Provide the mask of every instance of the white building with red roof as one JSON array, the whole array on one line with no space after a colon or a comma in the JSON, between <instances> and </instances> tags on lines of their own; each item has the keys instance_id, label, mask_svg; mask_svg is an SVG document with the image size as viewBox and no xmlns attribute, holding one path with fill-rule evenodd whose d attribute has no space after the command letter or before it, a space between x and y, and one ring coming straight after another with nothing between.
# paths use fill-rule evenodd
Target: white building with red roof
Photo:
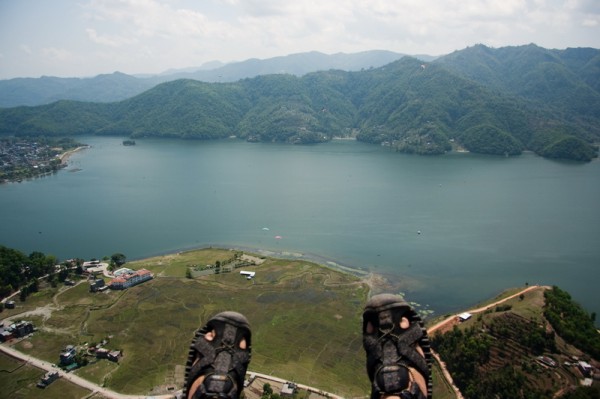
<instances>
[{"instance_id":1,"label":"white building with red roof","mask_svg":"<svg viewBox=\"0 0 600 399\"><path fill-rule=\"evenodd\" d=\"M131 269L129 273L122 273L117 277L111 280L108 285L111 289L120 290L126 289L149 280L153 279L154 275L150 271L146 269L141 269L133 272Z\"/></svg>"}]
</instances>

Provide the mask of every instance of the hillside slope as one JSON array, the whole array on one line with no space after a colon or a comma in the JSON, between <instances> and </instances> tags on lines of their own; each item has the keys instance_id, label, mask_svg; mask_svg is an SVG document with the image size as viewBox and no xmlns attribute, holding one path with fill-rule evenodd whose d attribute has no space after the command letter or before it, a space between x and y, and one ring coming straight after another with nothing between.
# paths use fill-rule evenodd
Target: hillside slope
<instances>
[{"instance_id":1,"label":"hillside slope","mask_svg":"<svg viewBox=\"0 0 600 399\"><path fill-rule=\"evenodd\" d=\"M585 376L578 367L578 359L600 367L595 352L600 344L600 337L593 325L593 316L587 315L579 305L573 303L569 295L556 287L546 291L541 289L530 292L478 315L446 332L434 335L432 345L445 362L456 384L466 398L543 398L558 397L576 390ZM567 306L572 311L563 313L558 317L563 322L570 325L571 332L561 330L556 320L550 321L548 317L557 306ZM589 330L594 331L589 344L582 344L581 340L572 339L568 336L574 331L578 333Z\"/></svg>"},{"instance_id":2,"label":"hillside slope","mask_svg":"<svg viewBox=\"0 0 600 399\"><path fill-rule=\"evenodd\" d=\"M41 105L61 100L96 102L106 102L121 101L139 94L161 83L182 79L191 79L206 82L232 82L261 75L285 73L301 76L311 72L333 69L352 71L382 66L402 57L402 54L380 50L374 50L349 54L339 53L330 55L317 52L300 53L265 59L253 59L205 68L198 68L194 71L175 71L154 76L136 77L118 72L87 78L65 78L46 76L39 78L20 78L0 80L0 107L33 106ZM428 61L434 58L429 56L419 56Z\"/></svg>"},{"instance_id":3,"label":"hillside slope","mask_svg":"<svg viewBox=\"0 0 600 399\"><path fill-rule=\"evenodd\" d=\"M354 136L363 141L391 146L399 151L422 154L441 154L459 145L472 152L499 155L517 155L526 149L546 157L589 161L598 154L595 144L600 141L600 94L594 90L594 73L575 79L572 74L546 82L548 87L536 95L527 96L515 89L523 82L511 83L503 71L492 71L487 78L475 79L476 72L462 71L441 61L429 65L409 56L382 67L353 72L335 71L314 72L300 77L289 74L266 75L231 83L207 83L191 80L182 80L161 84L139 95L121 102L102 104L63 101L42 106L0 109L0 135L69 134L105 134L206 139L221 138L233 135L253 141L300 143L314 143L328 140L335 136ZM576 68L584 62L564 61L562 68ZM541 71L533 77L548 77L547 68L540 64ZM491 63L488 58L482 57L482 63ZM582 99L577 96L583 86ZM567 76L572 85L564 84Z\"/></svg>"},{"instance_id":4,"label":"hillside slope","mask_svg":"<svg viewBox=\"0 0 600 399\"><path fill-rule=\"evenodd\" d=\"M544 105L549 112L570 123L579 125L588 131L588 139L596 136L600 120L600 51L592 48L570 48L563 50L551 50L532 45L516 47L492 48L481 45L474 46L442 57L434 62L464 76L493 90L514 95L529 101Z\"/></svg>"}]
</instances>

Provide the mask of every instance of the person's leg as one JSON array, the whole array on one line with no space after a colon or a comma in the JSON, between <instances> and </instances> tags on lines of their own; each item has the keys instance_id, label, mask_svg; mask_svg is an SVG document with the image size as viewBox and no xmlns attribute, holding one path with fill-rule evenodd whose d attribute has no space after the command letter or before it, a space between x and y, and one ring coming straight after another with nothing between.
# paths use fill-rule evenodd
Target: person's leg
<instances>
[{"instance_id":1,"label":"person's leg","mask_svg":"<svg viewBox=\"0 0 600 399\"><path fill-rule=\"evenodd\" d=\"M222 312L211 318L204 327L197 331L190 347L186 370L183 398L205 398L214 397L234 399L238 399L243 389L244 379L251 355L251 335L249 323L244 316L236 312Z\"/></svg>"},{"instance_id":2,"label":"person's leg","mask_svg":"<svg viewBox=\"0 0 600 399\"><path fill-rule=\"evenodd\" d=\"M405 398L431 399L431 354L429 342L426 331L419 316L401 297L388 294L381 294L373 297L367 302L363 315L363 344L367 357L367 371L372 384L371 399L392 398Z\"/></svg>"}]
</instances>

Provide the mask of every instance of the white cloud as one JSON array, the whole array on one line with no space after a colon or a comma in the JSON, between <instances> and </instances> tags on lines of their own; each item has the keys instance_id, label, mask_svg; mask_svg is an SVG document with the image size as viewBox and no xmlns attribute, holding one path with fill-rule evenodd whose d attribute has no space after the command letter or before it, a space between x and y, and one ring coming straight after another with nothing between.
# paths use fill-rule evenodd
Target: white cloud
<instances>
[{"instance_id":1,"label":"white cloud","mask_svg":"<svg viewBox=\"0 0 600 399\"><path fill-rule=\"evenodd\" d=\"M0 47L6 59L17 59L15 55L35 57L35 49L65 49L78 58L76 67L82 69L81 75L118 70L129 73L146 72L159 72L166 69L200 65L210 60L233 61L254 57L263 58L314 50L329 53L384 49L405 53L440 55L478 43L488 44L495 47L533 43L546 47L559 48L582 46L600 47L600 0L446 0L439 2L428 0L294 0L80 0L79 5L69 0L56 0L63 11L52 19L50 13L56 8L48 5L44 12L36 8L38 21L59 21L44 26L45 30L25 29L23 21L31 21L31 11L24 10L21 15L6 15L6 19L15 22L10 28L3 28L13 37L22 37L28 45L19 46L6 40L7 45ZM22 27L22 33L15 36L12 32Z\"/></svg>"},{"instance_id":2,"label":"white cloud","mask_svg":"<svg viewBox=\"0 0 600 399\"><path fill-rule=\"evenodd\" d=\"M88 19L92 22L100 23L98 29L117 27L120 31L125 31L137 38L144 38L167 37L201 34L209 22L203 14L194 10L186 9L175 9L167 3L162 3L156 0L93 0L85 7Z\"/></svg>"},{"instance_id":3,"label":"white cloud","mask_svg":"<svg viewBox=\"0 0 600 399\"><path fill-rule=\"evenodd\" d=\"M87 28L86 31L88 37L95 43L100 44L106 46L115 47L119 47L125 44L131 44L135 43L135 40L129 39L123 37L113 36L111 37L107 35L99 35L96 30L91 28Z\"/></svg>"},{"instance_id":4,"label":"white cloud","mask_svg":"<svg viewBox=\"0 0 600 399\"><path fill-rule=\"evenodd\" d=\"M42 49L43 56L53 61L62 61L60 62L66 61L72 58L72 54L68 50L60 48L52 47Z\"/></svg>"},{"instance_id":5,"label":"white cloud","mask_svg":"<svg viewBox=\"0 0 600 399\"><path fill-rule=\"evenodd\" d=\"M33 52L29 46L25 44L21 44L20 47L21 51L22 51L28 55L32 55L33 53Z\"/></svg>"},{"instance_id":6,"label":"white cloud","mask_svg":"<svg viewBox=\"0 0 600 399\"><path fill-rule=\"evenodd\" d=\"M88 37L95 43L107 46L114 47L120 47L124 45L133 44L137 43L135 39L116 36L103 35L99 35L95 29L89 28L86 31Z\"/></svg>"},{"instance_id":7,"label":"white cloud","mask_svg":"<svg viewBox=\"0 0 600 399\"><path fill-rule=\"evenodd\" d=\"M91 27L87 28L88 36L96 43L114 47L132 45L153 48L173 57L182 57L183 49L188 48L188 55L202 55L227 61L255 56L261 58L311 50L330 52L366 50L372 48L383 48L403 52L428 52L434 54L446 53L479 42L497 45L533 42L543 35L540 29L564 28L573 23L571 14L567 11L590 7L590 0L570 0L566 3L547 0L450 0L433 4L427 1L399 0L348 0L341 2L330 0L298 0L291 2L276 0L206 0L197 3L151 0L92 0L85 7ZM579 25L593 26L594 18L588 18Z\"/></svg>"}]
</instances>

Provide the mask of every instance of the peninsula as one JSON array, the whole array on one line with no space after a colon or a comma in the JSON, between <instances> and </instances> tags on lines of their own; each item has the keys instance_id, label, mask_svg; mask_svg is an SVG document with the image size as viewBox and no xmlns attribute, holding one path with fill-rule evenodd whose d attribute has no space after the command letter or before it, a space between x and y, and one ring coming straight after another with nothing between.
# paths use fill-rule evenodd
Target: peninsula
<instances>
[{"instance_id":1,"label":"peninsula","mask_svg":"<svg viewBox=\"0 0 600 399\"><path fill-rule=\"evenodd\" d=\"M68 156L84 146L71 138L63 138L59 139L50 137L1 137L0 140L0 183L16 182L20 182L24 179L34 178L54 173L65 167Z\"/></svg>"}]
</instances>

